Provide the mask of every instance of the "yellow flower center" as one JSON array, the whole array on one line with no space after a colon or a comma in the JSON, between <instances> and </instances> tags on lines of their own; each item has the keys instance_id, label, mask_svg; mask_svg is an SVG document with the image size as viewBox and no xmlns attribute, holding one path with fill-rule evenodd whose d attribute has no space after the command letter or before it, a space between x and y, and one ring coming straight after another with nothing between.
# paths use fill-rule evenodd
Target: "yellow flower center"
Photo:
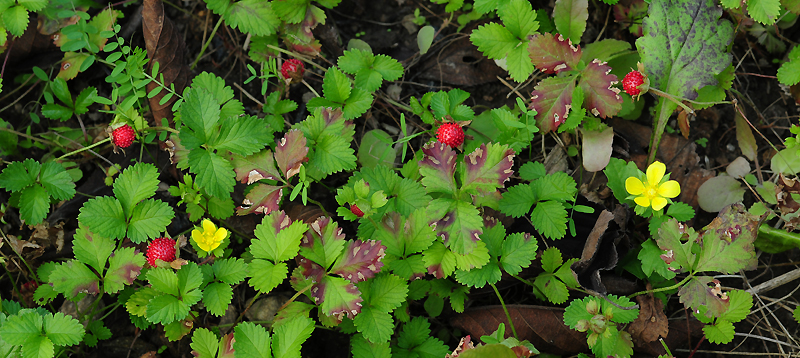
<instances>
[{"instance_id":1,"label":"yellow flower center","mask_svg":"<svg viewBox=\"0 0 800 358\"><path fill-rule=\"evenodd\" d=\"M644 194L651 200L656 197L658 196L658 188L648 183Z\"/></svg>"}]
</instances>

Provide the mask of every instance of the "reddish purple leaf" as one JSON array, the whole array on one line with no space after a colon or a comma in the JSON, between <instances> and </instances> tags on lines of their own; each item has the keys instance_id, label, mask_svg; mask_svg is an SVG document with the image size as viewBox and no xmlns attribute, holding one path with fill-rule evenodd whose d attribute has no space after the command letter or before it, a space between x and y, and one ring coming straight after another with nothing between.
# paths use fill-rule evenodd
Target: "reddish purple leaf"
<instances>
[{"instance_id":1,"label":"reddish purple leaf","mask_svg":"<svg viewBox=\"0 0 800 358\"><path fill-rule=\"evenodd\" d=\"M275 186L258 183L254 186L253 186L246 196L241 206L236 208L237 215L245 215L255 213L269 214L273 211L279 209L279 205L282 198L282 192L285 186Z\"/></svg>"},{"instance_id":2,"label":"reddish purple leaf","mask_svg":"<svg viewBox=\"0 0 800 358\"><path fill-rule=\"evenodd\" d=\"M353 283L340 277L328 276L324 276L321 283L311 288L312 292L312 296L316 294L321 294L325 299L317 303L321 306L324 313L335 318L340 323L345 315L352 319L361 311L363 298L361 297L361 293Z\"/></svg>"},{"instance_id":3,"label":"reddish purple leaf","mask_svg":"<svg viewBox=\"0 0 800 358\"><path fill-rule=\"evenodd\" d=\"M276 146L274 155L275 161L286 179L291 178L295 174L299 173L302 163L309 161L307 156L309 149L306 145L306 139L301 131L294 129L286 133Z\"/></svg>"},{"instance_id":4,"label":"reddish purple leaf","mask_svg":"<svg viewBox=\"0 0 800 358\"><path fill-rule=\"evenodd\" d=\"M272 152L268 149L246 157L239 156L235 154L231 154L231 159L236 175L236 179L242 183L251 184L261 179L281 180L280 172L276 168Z\"/></svg>"},{"instance_id":5,"label":"reddish purple leaf","mask_svg":"<svg viewBox=\"0 0 800 358\"><path fill-rule=\"evenodd\" d=\"M357 283L372 277L381 270L384 263L381 261L385 255L385 246L381 245L380 241L370 240L366 241L356 240L350 241L344 250L344 254L339 258L331 269L331 272L339 275L353 283Z\"/></svg>"},{"instance_id":6,"label":"reddish purple leaf","mask_svg":"<svg viewBox=\"0 0 800 358\"><path fill-rule=\"evenodd\" d=\"M583 106L596 116L603 118L607 118L615 115L620 111L623 101L619 94L620 90L612 86L618 82L616 75L610 74L611 67L595 58L582 72L580 84L585 96Z\"/></svg>"},{"instance_id":7,"label":"reddish purple leaf","mask_svg":"<svg viewBox=\"0 0 800 358\"><path fill-rule=\"evenodd\" d=\"M549 74L558 73L562 71L571 70L576 68L581 58L581 51L579 47L574 47L569 39L565 39L562 35L554 36L548 32L543 34L535 34L531 36L528 49L534 66L543 72Z\"/></svg>"},{"instance_id":8,"label":"reddish purple leaf","mask_svg":"<svg viewBox=\"0 0 800 358\"><path fill-rule=\"evenodd\" d=\"M504 186L504 182L508 180L513 173L512 169L515 152L507 146L494 143L490 143L488 147L484 144L465 157L466 169L461 179L462 185L462 189L467 191L476 190L481 194L487 194L496 191L497 188Z\"/></svg>"},{"instance_id":9,"label":"reddish purple leaf","mask_svg":"<svg viewBox=\"0 0 800 358\"><path fill-rule=\"evenodd\" d=\"M324 23L325 19L324 12L312 5L307 7L306 16L302 22L295 24L286 23L285 28L284 41L290 50L305 54L314 57L320 54L321 44L316 40L312 31L319 23Z\"/></svg>"},{"instance_id":10,"label":"reddish purple leaf","mask_svg":"<svg viewBox=\"0 0 800 358\"><path fill-rule=\"evenodd\" d=\"M419 162L420 172L423 177L421 183L431 192L438 191L436 192L453 193L456 188L454 176L456 169L456 164L457 154L452 148L445 144L438 142L431 142L423 146L422 150L425 155L423 159Z\"/></svg>"},{"instance_id":11,"label":"reddish purple leaf","mask_svg":"<svg viewBox=\"0 0 800 358\"><path fill-rule=\"evenodd\" d=\"M297 255L296 259L298 266L299 272L306 278L311 280L316 283L320 283L322 279L327 273L323 267L316 263L300 255ZM321 293L319 296L315 296L312 290L312 296L319 299L322 299Z\"/></svg>"},{"instance_id":12,"label":"reddish purple leaf","mask_svg":"<svg viewBox=\"0 0 800 358\"><path fill-rule=\"evenodd\" d=\"M332 222L328 217L322 216L310 225L311 230L306 231L300 245L300 252L302 256L322 266L326 269L330 267L340 255L345 245L345 236L342 230L336 222Z\"/></svg>"},{"instance_id":13,"label":"reddish purple leaf","mask_svg":"<svg viewBox=\"0 0 800 358\"><path fill-rule=\"evenodd\" d=\"M572 100L572 96L575 86L575 77L569 76L567 77L550 77L543 80L537 85L532 93L531 105L537 112L536 117L537 123L543 134L554 130L565 121L571 107Z\"/></svg>"}]
</instances>

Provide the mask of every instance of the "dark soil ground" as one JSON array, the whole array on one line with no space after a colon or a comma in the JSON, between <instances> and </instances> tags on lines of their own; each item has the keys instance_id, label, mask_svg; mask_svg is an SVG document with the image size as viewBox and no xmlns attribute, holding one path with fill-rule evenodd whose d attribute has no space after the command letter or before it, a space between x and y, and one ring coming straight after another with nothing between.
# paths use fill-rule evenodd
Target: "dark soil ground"
<instances>
[{"instance_id":1,"label":"dark soil ground","mask_svg":"<svg viewBox=\"0 0 800 358\"><path fill-rule=\"evenodd\" d=\"M472 93L467 103L477 112L506 105L512 107L518 93L527 98L543 75L536 73L529 81L518 86L469 42L468 33L480 23L474 21L458 33L452 23L443 28L449 17L443 6L420 0L344 0L338 7L327 11L327 22L313 30L321 42L324 58L317 61L325 67L342 52L351 38L366 41L376 53L387 54L402 62L406 70L404 78L391 84L399 89L399 95L385 87L370 111L356 121L358 144L361 133L374 128L399 128L400 109L381 98L392 97L400 103L408 103L410 96L420 97L427 92L460 88ZM765 137L756 136L763 179L770 179L768 160L775 153L766 141L779 145L797 119L797 104L774 77L782 54L772 54L742 29L732 45L736 75L732 92L740 102L748 118ZM672 349L676 356L709 356L731 356L751 352L787 356L798 351L797 346L781 346L774 341L791 342L785 335L798 336L798 325L790 315L800 298L797 281L764 293L755 300L754 311L746 321L736 325L739 334L732 343L720 346L699 341L696 328L684 332ZM684 169L682 187L696 187L741 155L736 138L733 107L721 105L699 112L687 140L676 134L668 135L659 157L675 159L667 166L673 171ZM190 357L189 338L169 343L158 328L137 332L124 309L118 309L105 320L114 336L96 349L86 348L80 355L95 357L137 357L166 346L158 356ZM257 84L242 85L250 74L244 64L251 63L242 49L246 36L222 25L193 75L205 70L214 73L256 95L261 91ZM29 115L42 90L10 92L16 87L11 81L15 74L27 73L34 64L48 71L61 58L57 47L8 63L0 105L2 118L18 129L30 124ZM191 61L199 54L203 39L217 21L200 1L174 2L181 10L167 5L167 14L186 41L186 52ZM796 249L780 254L761 254L758 270L721 278L724 286L746 289L798 268L800 252ZM640 163L646 154L652 117L646 111L637 121L611 120L616 132L614 156ZM52 245L27 258L34 268L42 262L72 258L70 239L77 226L77 212L87 197L80 196L57 207L46 220L53 226L62 225L65 247L58 251ZM636 37L615 21L610 7L600 2L591 2L584 42L609 37L634 43ZM349 357L348 335L320 327L303 347L303 357ZM76 184L78 192L90 195L111 195L111 189L103 184L105 173L95 159L87 157L80 162L84 178ZM403 19L417 10L440 32L429 53L419 56L413 26ZM586 196L609 200L604 178L583 173L574 158L565 157L559 162L584 186ZM497 284L507 305L547 305L533 296L529 287L509 277ZM451 324L460 317L445 304L445 312L433 321L433 333L453 348L462 336L472 333ZM30 291L19 298L11 288L29 280L27 269L10 260L0 280L0 297L30 300ZM134 46L142 46L140 5L133 3L119 8L126 14L120 23ZM551 156L560 148L552 135L537 137L530 152L521 153L516 160L518 164ZM578 257L597 216L578 219L579 235L554 244ZM97 70L86 71L70 83L77 87L96 86L106 98L110 90L104 79L108 70L96 64ZM147 155L163 172L163 185L177 185L178 174L168 161L168 155L154 146L146 148ZM613 270L608 273L609 293L626 294L643 289L642 284ZM178 214L168 230L173 236L192 228L176 198L160 190L156 197L174 205ZM15 210L7 210L4 217L3 232L23 239L32 236L33 230L21 226ZM500 304L491 289L471 290L467 311ZM244 237L251 237L257 219L252 216L229 218L227 225ZM664 310L677 326L686 325L687 314L676 297L672 297ZM125 166L141 152L137 144L125 155L112 153L109 147L98 152L113 162ZM336 206L333 193L320 186L311 189L311 197L333 212ZM233 304L241 311L256 292L244 285L236 287ZM111 115L99 113L85 117L87 127L98 128L91 134L100 136L103 125L111 120ZM533 232L528 221L507 219L511 231ZM49 131L48 125L79 127L78 122L51 123L46 120L33 128L34 133ZM347 174L330 176L323 184L333 189L347 182ZM693 223L698 229L716 217L697 208L698 215ZM212 327L220 323L218 317L200 316L194 327ZM322 75L310 70L305 79L321 93ZM237 98L244 103L249 113L258 113L260 108L237 89ZM632 224L631 237L636 240L645 239L646 225ZM21 160L25 157L40 159L47 153L32 150L3 161ZM301 104L308 89L294 86L290 97ZM799 25L782 32L784 39L800 39ZM304 119L307 114L303 105L287 117L296 122ZM417 131L429 129L410 113L405 113ZM552 12L552 2L534 2L533 8ZM245 250L247 241L231 244L236 256ZM290 286L279 286L274 296L293 294ZM430 137L420 136L411 143L417 149ZM243 186L237 186L233 199L241 203ZM411 306L411 313L425 314L421 303ZM536 268L523 272L521 277L535 278ZM572 135L561 135L561 142L576 143ZM354 235L356 226L344 223L347 234ZM690 195L678 198L696 205L696 199ZM749 204L756 199L748 192L744 200ZM708 139L705 146L695 145L698 139ZM7 202L9 194L1 192L0 201ZM653 99L646 96L646 109L652 106ZM302 211L287 204L286 211ZM57 309L63 301L58 299L52 306ZM2 251L9 258L7 246Z\"/></svg>"}]
</instances>

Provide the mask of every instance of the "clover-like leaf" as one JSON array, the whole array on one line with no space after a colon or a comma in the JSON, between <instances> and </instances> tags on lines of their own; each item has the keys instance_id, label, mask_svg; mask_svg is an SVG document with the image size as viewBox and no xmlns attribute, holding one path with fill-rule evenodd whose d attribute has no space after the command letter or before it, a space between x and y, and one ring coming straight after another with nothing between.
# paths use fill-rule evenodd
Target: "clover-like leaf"
<instances>
[{"instance_id":1,"label":"clover-like leaf","mask_svg":"<svg viewBox=\"0 0 800 358\"><path fill-rule=\"evenodd\" d=\"M300 221L292 221L284 211L274 211L263 218L261 223L256 228L254 233L258 239L251 240L251 246L250 250L255 258L259 258L268 259L274 262L285 261L295 257L298 252L303 233L307 230L308 226L304 223Z\"/></svg>"},{"instance_id":2,"label":"clover-like leaf","mask_svg":"<svg viewBox=\"0 0 800 358\"><path fill-rule=\"evenodd\" d=\"M339 228L337 223L332 221L327 217L321 217L310 225L311 229L305 232L300 249L300 255L305 258L314 262L321 266L326 270L334 263L341 253L344 248L345 242L344 240L345 236L341 228Z\"/></svg>"}]
</instances>

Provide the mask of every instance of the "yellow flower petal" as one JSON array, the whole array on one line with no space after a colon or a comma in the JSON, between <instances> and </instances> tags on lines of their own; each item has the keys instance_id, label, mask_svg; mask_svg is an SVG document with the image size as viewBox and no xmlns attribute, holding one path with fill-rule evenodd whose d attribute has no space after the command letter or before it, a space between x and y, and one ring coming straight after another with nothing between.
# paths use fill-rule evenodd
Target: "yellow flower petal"
<instances>
[{"instance_id":1,"label":"yellow flower petal","mask_svg":"<svg viewBox=\"0 0 800 358\"><path fill-rule=\"evenodd\" d=\"M668 198L672 198L677 197L680 193L680 186L678 182L674 180L670 180L659 186L658 190L658 194L663 197Z\"/></svg>"},{"instance_id":2,"label":"yellow flower petal","mask_svg":"<svg viewBox=\"0 0 800 358\"><path fill-rule=\"evenodd\" d=\"M650 206L650 200L645 196L641 196L634 198L635 203L641 206L646 207Z\"/></svg>"},{"instance_id":3,"label":"yellow flower petal","mask_svg":"<svg viewBox=\"0 0 800 358\"><path fill-rule=\"evenodd\" d=\"M662 163L657 161L650 165L647 169L646 174L648 185L656 185L660 182L664 175L666 170L666 166Z\"/></svg>"},{"instance_id":4,"label":"yellow flower petal","mask_svg":"<svg viewBox=\"0 0 800 358\"><path fill-rule=\"evenodd\" d=\"M662 209L666 206L667 202L666 198L660 197L654 197L651 202L653 210L658 211Z\"/></svg>"},{"instance_id":5,"label":"yellow flower petal","mask_svg":"<svg viewBox=\"0 0 800 358\"><path fill-rule=\"evenodd\" d=\"M217 229L216 227L211 220L205 219L202 221L202 225L204 233L204 234L208 234L212 233Z\"/></svg>"},{"instance_id":6,"label":"yellow flower petal","mask_svg":"<svg viewBox=\"0 0 800 358\"><path fill-rule=\"evenodd\" d=\"M227 230L223 228L219 228L214 234L214 241L216 242L220 242L220 243L224 240L227 235Z\"/></svg>"},{"instance_id":7,"label":"yellow flower petal","mask_svg":"<svg viewBox=\"0 0 800 358\"><path fill-rule=\"evenodd\" d=\"M632 177L628 177L625 182L625 187L627 192L632 195L639 195L643 193L645 189L644 184L638 178Z\"/></svg>"},{"instance_id":8,"label":"yellow flower petal","mask_svg":"<svg viewBox=\"0 0 800 358\"><path fill-rule=\"evenodd\" d=\"M191 236L194 241L198 242L202 241L203 237L202 231L195 229L191 231Z\"/></svg>"},{"instance_id":9,"label":"yellow flower petal","mask_svg":"<svg viewBox=\"0 0 800 358\"><path fill-rule=\"evenodd\" d=\"M210 244L203 240L199 241L197 241L198 247L204 251L209 252L213 250Z\"/></svg>"}]
</instances>

